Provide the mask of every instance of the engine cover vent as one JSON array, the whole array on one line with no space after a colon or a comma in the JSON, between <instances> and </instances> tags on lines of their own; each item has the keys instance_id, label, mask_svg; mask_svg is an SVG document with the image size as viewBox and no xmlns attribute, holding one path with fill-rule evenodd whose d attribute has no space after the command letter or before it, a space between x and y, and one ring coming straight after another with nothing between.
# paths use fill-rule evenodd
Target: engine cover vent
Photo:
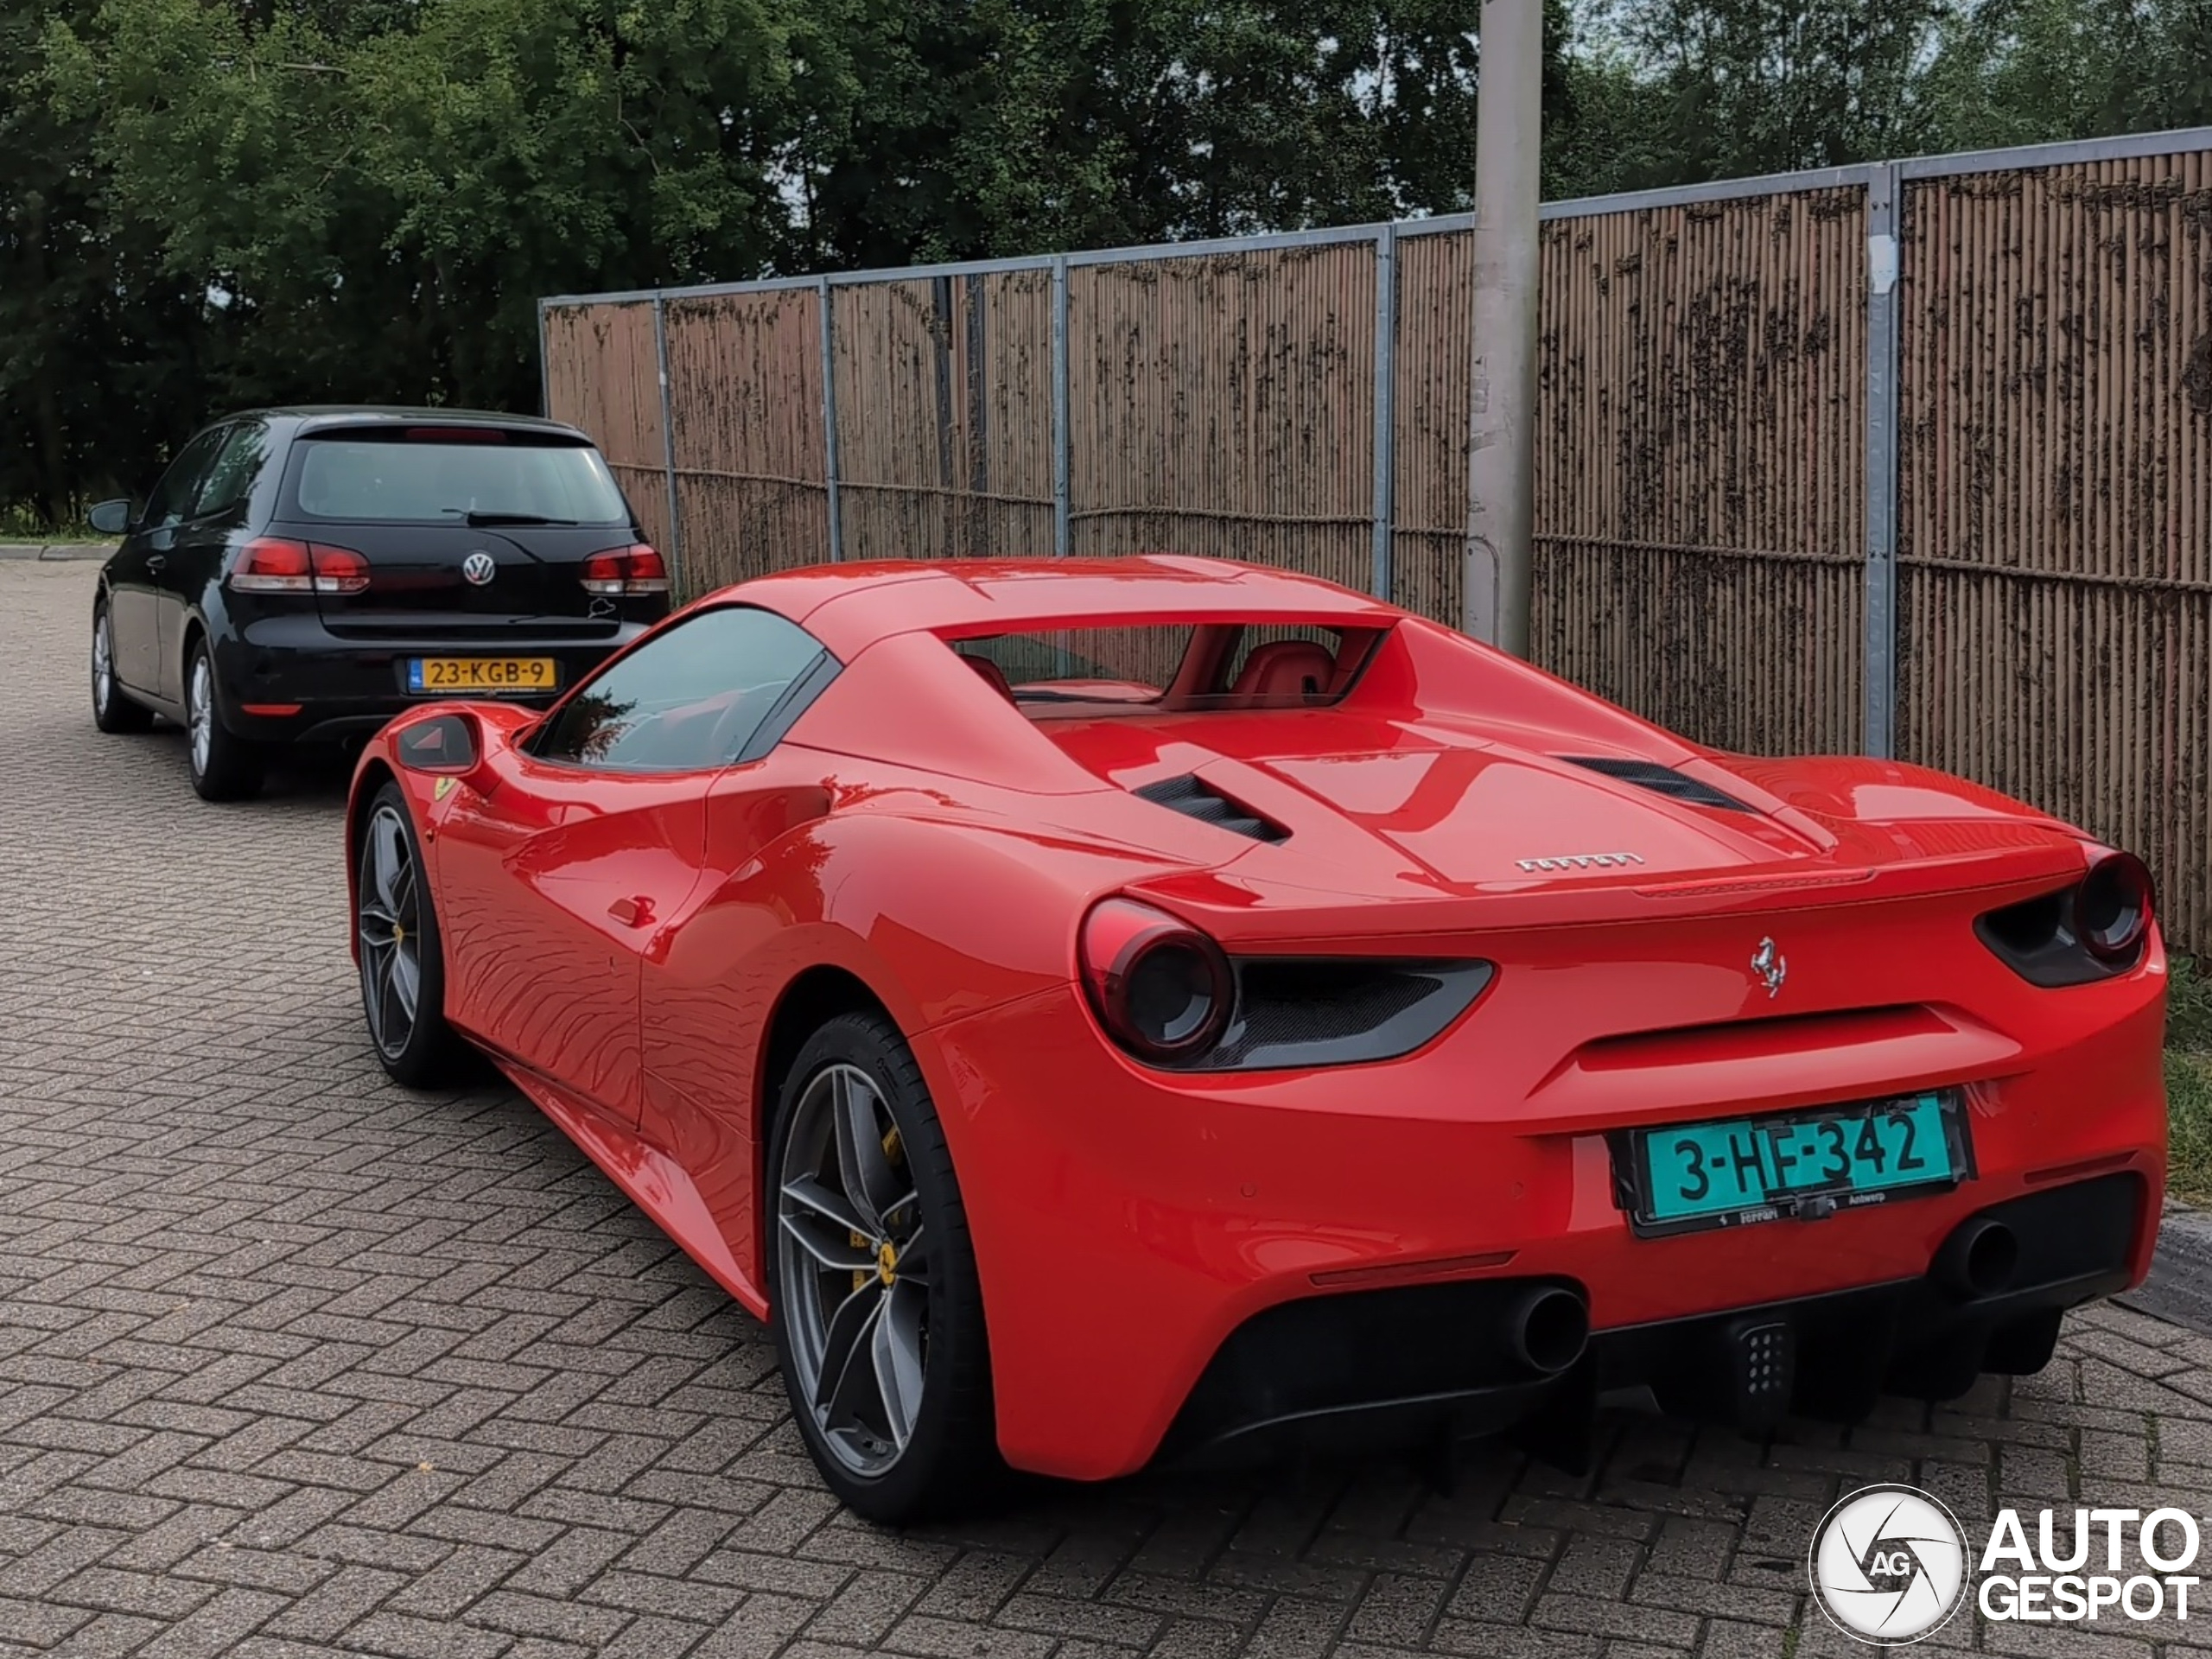
<instances>
[{"instance_id":1,"label":"engine cover vent","mask_svg":"<svg viewBox=\"0 0 2212 1659\"><path fill-rule=\"evenodd\" d=\"M1138 797L1186 816L1260 842L1276 842L1287 838L1288 831L1220 793L1194 776L1187 774L1159 780L1131 791Z\"/></svg>"},{"instance_id":2,"label":"engine cover vent","mask_svg":"<svg viewBox=\"0 0 2212 1659\"><path fill-rule=\"evenodd\" d=\"M1707 807L1750 812L1755 809L1707 784L1659 764L1640 760L1561 756L1573 764L1672 798Z\"/></svg>"}]
</instances>

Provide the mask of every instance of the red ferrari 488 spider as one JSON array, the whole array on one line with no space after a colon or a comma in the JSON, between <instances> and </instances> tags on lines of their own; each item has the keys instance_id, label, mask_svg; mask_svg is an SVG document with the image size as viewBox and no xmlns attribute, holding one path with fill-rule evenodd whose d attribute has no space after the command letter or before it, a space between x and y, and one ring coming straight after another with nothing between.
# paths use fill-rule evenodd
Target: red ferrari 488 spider
<instances>
[{"instance_id":1,"label":"red ferrari 488 spider","mask_svg":"<svg viewBox=\"0 0 2212 1659\"><path fill-rule=\"evenodd\" d=\"M1572 1466L1604 1392L1647 1388L1667 1409L1759 1427L1789 1409L1851 1419L1887 1389L1938 1398L2048 1361L2065 1310L2141 1280L2164 1192L2163 957L2144 866L2017 802L1912 766L1859 758L1758 759L1705 750L1448 629L1325 582L1216 560L1161 558L821 567L757 580L690 605L538 711L492 702L429 703L387 726L360 760L347 819L357 955L370 1033L395 1078L434 1084L467 1046L483 1051L740 1302L772 1323L798 1424L836 1495L868 1516L898 1520L963 1497L1001 1465L1078 1478L1325 1432L1373 1440L1505 1430Z\"/></svg>"}]
</instances>

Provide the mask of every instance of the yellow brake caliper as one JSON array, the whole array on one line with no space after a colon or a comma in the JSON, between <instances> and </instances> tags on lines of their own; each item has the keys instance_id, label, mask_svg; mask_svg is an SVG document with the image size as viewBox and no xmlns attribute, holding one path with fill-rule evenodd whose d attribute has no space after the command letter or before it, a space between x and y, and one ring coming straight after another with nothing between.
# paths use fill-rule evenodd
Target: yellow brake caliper
<instances>
[{"instance_id":1,"label":"yellow brake caliper","mask_svg":"<svg viewBox=\"0 0 2212 1659\"><path fill-rule=\"evenodd\" d=\"M875 1268L853 1269L853 1290L857 1291L864 1287L871 1277L880 1277L887 1287L895 1276L896 1257L887 1244ZM883 1137L882 1145L885 1154L894 1168L903 1165L903 1146L895 1124ZM868 1239L857 1231L849 1230L849 1242L855 1249L867 1249L869 1244Z\"/></svg>"}]
</instances>

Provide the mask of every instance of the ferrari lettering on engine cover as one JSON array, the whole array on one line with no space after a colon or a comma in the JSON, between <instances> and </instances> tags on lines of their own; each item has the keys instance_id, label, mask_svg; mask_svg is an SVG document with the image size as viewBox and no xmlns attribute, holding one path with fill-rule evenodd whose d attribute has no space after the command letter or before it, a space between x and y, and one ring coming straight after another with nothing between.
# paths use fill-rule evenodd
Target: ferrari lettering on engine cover
<instances>
[{"instance_id":1,"label":"ferrari lettering on engine cover","mask_svg":"<svg viewBox=\"0 0 2212 1659\"><path fill-rule=\"evenodd\" d=\"M1618 868L1646 861L1638 855L1626 851L1593 854L1565 855L1517 860L1518 868L1524 872L1532 873L1560 870L1571 868Z\"/></svg>"}]
</instances>

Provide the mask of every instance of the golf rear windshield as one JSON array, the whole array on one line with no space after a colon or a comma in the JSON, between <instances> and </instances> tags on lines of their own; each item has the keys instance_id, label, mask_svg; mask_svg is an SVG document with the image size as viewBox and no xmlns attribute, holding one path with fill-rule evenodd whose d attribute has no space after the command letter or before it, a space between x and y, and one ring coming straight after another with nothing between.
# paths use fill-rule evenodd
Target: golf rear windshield
<instances>
[{"instance_id":1,"label":"golf rear windshield","mask_svg":"<svg viewBox=\"0 0 2212 1659\"><path fill-rule=\"evenodd\" d=\"M592 525L626 524L631 515L601 455L589 447L521 441L494 429L449 436L435 429L402 429L392 435L340 435L311 437L302 442L292 493L298 512L308 518L353 522L466 523L471 514Z\"/></svg>"},{"instance_id":2,"label":"golf rear windshield","mask_svg":"<svg viewBox=\"0 0 2212 1659\"><path fill-rule=\"evenodd\" d=\"M945 642L985 680L1034 718L1325 706L1338 702L1357 679L1381 633L1376 629L1211 620L1194 624L1143 624L948 639Z\"/></svg>"}]
</instances>

